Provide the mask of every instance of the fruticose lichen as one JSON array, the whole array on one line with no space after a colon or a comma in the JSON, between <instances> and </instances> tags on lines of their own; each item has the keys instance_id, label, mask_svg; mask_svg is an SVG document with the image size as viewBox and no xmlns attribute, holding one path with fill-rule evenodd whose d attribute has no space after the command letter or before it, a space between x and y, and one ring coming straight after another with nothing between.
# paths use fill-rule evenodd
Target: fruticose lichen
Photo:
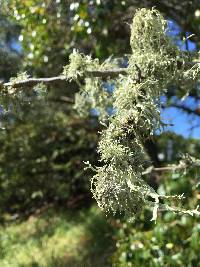
<instances>
[{"instance_id":1,"label":"fruticose lichen","mask_svg":"<svg viewBox=\"0 0 200 267\"><path fill-rule=\"evenodd\" d=\"M109 123L107 127L102 133L98 148L101 159L101 166L95 169L96 173L92 179L91 185L91 189L99 207L108 212L118 212L125 213L132 216L138 213L147 205L153 207L153 215L152 220L156 220L159 203L160 198L165 198L156 193L143 179L143 173L146 167L151 164L148 160L144 145L144 142L154 134L156 130L161 129L164 125L161 120L160 113L160 96L166 91L168 86L174 83L178 83L184 80L188 82L197 82L200 75L200 69L199 65L190 68L186 68L186 63L188 59L188 55L183 53L174 45L169 36L166 35L167 23L159 12L154 9L148 10L143 8L137 11L133 19L130 42L132 53L129 59L127 71L128 75L125 76L121 75L115 80L115 88L112 97L112 106L115 111L113 115L107 119ZM103 107L106 101L106 95L102 88L103 81L99 78L91 78L85 80L85 85L81 90L81 99L76 106L79 108L81 101L90 103L89 107ZM70 57L71 64L65 69L67 79L77 79L78 75L84 77L84 72L95 68L103 69L107 66L100 65L98 60L93 60L89 57L85 57L76 53ZM172 210L169 206L165 206L168 210ZM198 210L194 210L195 215Z\"/></svg>"},{"instance_id":2,"label":"fruticose lichen","mask_svg":"<svg viewBox=\"0 0 200 267\"><path fill-rule=\"evenodd\" d=\"M115 68L117 64L111 61L112 60L107 60L101 64L98 59L94 59L90 56L86 56L82 54L75 50L74 50L69 59L69 65L64 67L63 75L69 80L73 80L77 81L80 86L79 79L80 77L84 77L87 71L87 77L85 77L84 82L80 87L79 91L75 96L75 103L74 107L78 112L80 116L88 117L91 111L91 110L95 110L100 120L103 121L107 120L108 116L107 109L112 107L113 101L112 92L109 92L108 85L115 82L110 79L110 83L103 81L101 77L93 77L88 74L89 71L98 70L98 71Z\"/></svg>"},{"instance_id":3,"label":"fruticose lichen","mask_svg":"<svg viewBox=\"0 0 200 267\"><path fill-rule=\"evenodd\" d=\"M170 38L166 35L166 29L167 23L159 12L154 9L150 10L142 9L136 13L131 26L131 37L130 42L132 50L132 54L129 60L128 73L128 77L122 77L114 92L114 101L113 105L116 110L115 116L111 118L108 128L102 134L98 150L101 156L101 161L105 164L101 167L97 168L97 172L92 181L92 190L95 198L100 207L107 211L127 213L132 215L139 212L144 206L153 204L154 208L152 220L156 220L160 196L143 180L142 173L146 167L147 158L144 146L144 141L154 134L154 132L163 126L160 116L160 96L165 92L168 85L174 80L180 79L192 72L195 77L200 73L198 68L184 72L183 69L186 58L172 42ZM181 68L177 68L181 65Z\"/></svg>"}]
</instances>

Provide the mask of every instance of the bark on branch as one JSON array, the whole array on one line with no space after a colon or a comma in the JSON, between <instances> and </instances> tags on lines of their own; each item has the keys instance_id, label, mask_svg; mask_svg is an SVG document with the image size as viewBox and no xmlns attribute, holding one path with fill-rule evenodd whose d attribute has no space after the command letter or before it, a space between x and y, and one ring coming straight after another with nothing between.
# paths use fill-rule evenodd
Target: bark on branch
<instances>
[{"instance_id":1,"label":"bark on branch","mask_svg":"<svg viewBox=\"0 0 200 267\"><path fill-rule=\"evenodd\" d=\"M47 84L45 85L55 82L65 81L68 82L65 76L55 76L57 77L41 78L30 78L23 80L15 82L1 83L3 82L0 83L1 87L10 87L14 88L27 87L32 87L40 83ZM110 78L114 78L120 75L120 74L125 75L127 74L127 72L125 68L116 68L118 69L104 70L100 70L86 71L84 76L87 77L93 77Z\"/></svg>"},{"instance_id":2,"label":"bark on branch","mask_svg":"<svg viewBox=\"0 0 200 267\"><path fill-rule=\"evenodd\" d=\"M176 165L172 165L161 167L157 167L151 166L145 170L142 174L144 175L154 172L161 172L170 171L183 170L188 168L192 166L193 167L198 167L199 169L200 165L200 161L196 161L198 162L191 164L193 163L188 164L184 163Z\"/></svg>"},{"instance_id":3,"label":"bark on branch","mask_svg":"<svg viewBox=\"0 0 200 267\"><path fill-rule=\"evenodd\" d=\"M44 78L30 78L23 80L20 81L3 83L4 82L0 81L0 88L4 88L9 87L15 88L32 87L40 83L43 83L47 85L52 83L55 82L59 82L64 81L69 82L66 78L66 77L61 75L61 76L52 77ZM125 68L115 68L117 69L103 70L98 70L86 71L84 74L85 77L100 77L105 79L108 78L113 78L117 77L121 74L122 75L126 75L127 73L127 69ZM185 68L188 69L192 67L197 64L200 64L200 62L188 62L184 63ZM181 68L182 63L179 67Z\"/></svg>"}]
</instances>

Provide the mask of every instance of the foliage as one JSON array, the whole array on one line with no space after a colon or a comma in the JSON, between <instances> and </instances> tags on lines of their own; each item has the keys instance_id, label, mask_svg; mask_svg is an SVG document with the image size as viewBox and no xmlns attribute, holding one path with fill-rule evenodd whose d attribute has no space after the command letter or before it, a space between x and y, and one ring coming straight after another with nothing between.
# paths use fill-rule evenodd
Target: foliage
<instances>
[{"instance_id":1,"label":"foliage","mask_svg":"<svg viewBox=\"0 0 200 267\"><path fill-rule=\"evenodd\" d=\"M171 163L175 163L177 164L182 156L188 154L194 157L199 158L200 152L200 144L198 139L190 138L184 138L180 135L176 135L175 133L171 132L165 132L156 137L155 136L158 147L158 154L162 154L163 158L161 161L162 164L166 164L166 162Z\"/></svg>"},{"instance_id":2,"label":"foliage","mask_svg":"<svg viewBox=\"0 0 200 267\"><path fill-rule=\"evenodd\" d=\"M110 224L95 206L86 209L73 211L65 210L49 207L48 206L42 210L38 210L38 214L33 215L23 222L10 222L3 226L0 226L0 263L1 267L20 267L24 266L29 267L66 267L90 267L95 266L100 267L105 266L105 267L109 266L108 261L113 244L112 236L114 232Z\"/></svg>"},{"instance_id":3,"label":"foliage","mask_svg":"<svg viewBox=\"0 0 200 267\"><path fill-rule=\"evenodd\" d=\"M1 13L1 8L0 10L0 79L5 79L5 80L9 79L10 76L14 76L19 71L21 62L19 53L13 48L13 39L18 35L19 31L18 26L13 23L10 22L8 18Z\"/></svg>"},{"instance_id":4,"label":"foliage","mask_svg":"<svg viewBox=\"0 0 200 267\"><path fill-rule=\"evenodd\" d=\"M20 40L23 46L23 50L25 57L23 62L26 67L31 68L37 65L37 70L33 70L40 74L44 72L53 75L61 71L63 64L70 52L75 48L85 53L90 53L101 58L105 58L116 52L120 48L124 53L128 47L124 41L124 36L120 37L120 31L119 27L124 25L119 23L113 28L111 14L114 19L119 9L123 9L125 12L126 7L119 1L93 1L89 3L85 0L75 2L71 0L50 1L42 2L38 0L25 1L15 0L8 0L4 4L5 13L12 17L17 24L21 26L21 30ZM119 40L111 45L110 40L113 40L118 34ZM42 68L45 64L45 70ZM57 64L57 69L54 68Z\"/></svg>"},{"instance_id":5,"label":"foliage","mask_svg":"<svg viewBox=\"0 0 200 267\"><path fill-rule=\"evenodd\" d=\"M0 210L16 212L21 211L28 213L32 212L35 208L47 202L57 201L64 204L71 198L77 199L77 195L88 194L89 190L88 172L84 172L83 160L91 160L94 164L96 160L95 148L97 141L97 123L91 117L80 119L74 111L72 105L74 94L77 90L77 86L72 83L55 84L46 88L41 84L31 89L23 88L14 89L10 86L6 89L1 87L1 94L0 98L1 104L1 124L0 141L1 145L0 160L0 171L1 175L0 182L1 193L0 200ZM56 41L59 36L67 40L66 27L59 23L52 23L55 14L53 6L47 7L42 6L40 1L5 1L0 3L5 9L1 17L2 27L6 25L6 30L1 32L1 42L7 39L6 32L8 32L10 42L5 42L4 54L1 58L3 69L1 74L4 79L16 75L16 69L21 71L16 78L10 79L12 83L28 77L27 70L31 73L38 73L42 75L55 75L57 70L62 70L62 66L66 63L67 51L65 58L61 42ZM19 65L16 53L10 51L7 46L17 43L18 36L23 44L23 65ZM51 48L52 59L49 55L48 62L44 59L44 50ZM32 50L36 53L33 59L29 58ZM50 19L43 23L45 17ZM13 68L5 68L7 64ZM32 33L36 31L37 37ZM48 96L43 94L48 91ZM65 47L65 52L69 48Z\"/></svg>"},{"instance_id":6,"label":"foliage","mask_svg":"<svg viewBox=\"0 0 200 267\"><path fill-rule=\"evenodd\" d=\"M87 122L77 118L75 122L74 116L70 116L64 113L62 105L59 111L56 106L43 100L38 100L24 106L21 112L22 120L16 113L10 112L5 113L6 126L5 130L1 130L0 141L1 146L0 161L0 188L1 192L0 201L0 209L12 211L29 211L36 206L41 205L45 202L56 201L66 202L71 197L75 197L79 194L88 193L89 189L88 173L84 172L83 158L88 159L95 163L95 156L93 152L96 146L97 139L95 129L89 120ZM29 112L31 107L35 112Z\"/></svg>"},{"instance_id":7,"label":"foliage","mask_svg":"<svg viewBox=\"0 0 200 267\"><path fill-rule=\"evenodd\" d=\"M200 229L199 218L195 218L185 215L178 216L170 212L166 212L162 214L155 224L149 221L148 218L152 215L146 210L136 221L132 222L123 219L118 221L118 231L116 243L116 250L112 257L112 267L119 267L132 266L137 267L141 266L160 267L168 266L173 267L185 266L189 267L198 266L200 261L199 255L200 237ZM184 192L187 197L186 201L188 208L199 203L199 189L194 187L196 184L192 177L195 177L195 173L191 171L190 175L183 176L175 174L165 176L161 176L164 181L158 190L163 191L167 191L167 193ZM199 174L199 170L196 170L196 176Z\"/></svg>"},{"instance_id":8,"label":"foliage","mask_svg":"<svg viewBox=\"0 0 200 267\"><path fill-rule=\"evenodd\" d=\"M19 57L16 53L8 51L10 50L3 48L1 49L0 50L0 78L4 78L7 79L9 78L8 73L13 76L19 71L19 65L16 64L16 62L19 62Z\"/></svg>"}]
</instances>

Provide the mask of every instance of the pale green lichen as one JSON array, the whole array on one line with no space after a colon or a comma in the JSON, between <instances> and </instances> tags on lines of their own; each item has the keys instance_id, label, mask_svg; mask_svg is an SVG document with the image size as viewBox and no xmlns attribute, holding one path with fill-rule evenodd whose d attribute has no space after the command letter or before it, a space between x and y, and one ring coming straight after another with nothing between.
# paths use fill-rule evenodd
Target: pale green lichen
<instances>
[{"instance_id":1,"label":"pale green lichen","mask_svg":"<svg viewBox=\"0 0 200 267\"><path fill-rule=\"evenodd\" d=\"M78 112L82 116L88 116L91 110L95 109L98 115L99 119L103 121L107 119L108 115L107 108L113 107L112 106L113 101L112 94L106 90L105 82L101 78L92 76L92 74L90 78L89 72L95 70L99 70L99 71L113 68L117 65L109 60L107 60L102 63L100 63L98 59L92 59L91 56L86 56L82 54L75 50L74 50L72 54L70 55L69 60L69 64L64 67L63 74L67 80L75 80L79 84L80 88L79 92L75 94L75 102L74 107ZM82 84L79 79L85 77L87 71L87 78L86 76Z\"/></svg>"},{"instance_id":2,"label":"pale green lichen","mask_svg":"<svg viewBox=\"0 0 200 267\"><path fill-rule=\"evenodd\" d=\"M107 108L111 107L113 102L113 98L111 93L108 92L104 86L104 82L99 78L86 78L84 83L81 87L79 93L76 93L75 98L75 102L74 107L78 112L81 116L88 117L88 116L91 112L91 110L96 110L96 112L98 116L101 121L107 120L108 116Z\"/></svg>"},{"instance_id":3,"label":"pale green lichen","mask_svg":"<svg viewBox=\"0 0 200 267\"><path fill-rule=\"evenodd\" d=\"M94 70L103 70L116 67L116 63L108 60L101 65L98 59L93 59L89 56L85 56L74 50L69 59L69 64L64 67L63 75L69 80L75 80L80 86L80 91L75 98L75 107L81 115L87 116L93 108L99 112L99 120L107 120L108 124L102 133L98 148L101 159L102 166L94 169L96 173L92 179L91 184L91 189L99 207L108 212L112 211L114 213L119 212L134 215L141 211L146 205L153 208L153 215L152 220L156 220L157 216L157 211L160 205L160 199L170 199L170 196L160 196L144 181L143 176L147 167L151 165L144 147L144 142L154 134L158 129L162 129L164 125L160 117L160 96L166 92L168 86L172 84L179 84L183 87L191 83L195 85L198 83L200 75L200 68L198 64L186 69L186 62L191 60L188 54L182 52L175 46L170 38L166 35L167 23L159 12L155 9L148 10L143 8L137 11L133 19L130 42L132 53L129 59L126 77L121 75L117 78L111 80L107 79L108 84L113 82L115 89L112 95L105 90L105 81L101 78L90 77L89 73ZM106 111L106 107L113 107L113 114L109 117ZM168 210L179 211L168 206L165 206ZM177 200L182 197L176 196ZM194 214L198 214L195 209Z\"/></svg>"},{"instance_id":4,"label":"pale green lichen","mask_svg":"<svg viewBox=\"0 0 200 267\"><path fill-rule=\"evenodd\" d=\"M23 116L23 110L22 106L25 105L30 105L34 103L34 100L44 100L46 96L46 89L47 89L45 85L41 83L36 85L37 86L33 86L32 90L24 90L24 87L15 87L14 85L19 82L25 81L29 78L28 74L25 72L20 72L16 77L12 77L9 82L9 85L5 86L3 84L0 96L0 104L3 108L3 113L2 111L1 118L6 117L5 114L13 114L11 113L17 114L18 118ZM7 124L6 118L3 123Z\"/></svg>"},{"instance_id":5,"label":"pale green lichen","mask_svg":"<svg viewBox=\"0 0 200 267\"><path fill-rule=\"evenodd\" d=\"M98 168L96 174L92 180L92 191L99 206L106 211L119 212L135 214L142 210L145 205L149 206L153 205L153 215L152 220L156 220L160 196L143 180L142 173L147 165L147 157L144 146L144 141L154 134L157 129L164 127L160 117L160 96L165 92L168 85L173 82L182 78L191 80L195 80L199 75L199 67L184 72L184 66L185 56L172 42L166 34L166 22L160 13L154 9L150 10L142 9L135 14L131 28L131 42L132 54L129 60L128 73L128 77L120 77L114 92L114 99L113 106L116 110L115 116L110 119L110 123L107 129L103 131L98 150L104 165Z\"/></svg>"},{"instance_id":6,"label":"pale green lichen","mask_svg":"<svg viewBox=\"0 0 200 267\"><path fill-rule=\"evenodd\" d=\"M86 70L98 67L99 66L98 59L92 60L93 59L89 56L86 56L80 53L76 50L73 50L73 53L70 54L69 59L69 64L64 67L63 70L63 75L66 76L66 79L71 80L76 80L85 73Z\"/></svg>"}]
</instances>

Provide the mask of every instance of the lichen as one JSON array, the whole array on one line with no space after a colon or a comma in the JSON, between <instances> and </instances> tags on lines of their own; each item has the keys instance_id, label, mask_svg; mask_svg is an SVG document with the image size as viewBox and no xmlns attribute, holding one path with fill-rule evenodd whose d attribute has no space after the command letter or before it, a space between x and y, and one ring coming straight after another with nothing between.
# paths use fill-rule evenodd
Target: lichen
<instances>
[{"instance_id":1,"label":"lichen","mask_svg":"<svg viewBox=\"0 0 200 267\"><path fill-rule=\"evenodd\" d=\"M107 120L108 116L107 108L112 107L113 100L112 95L107 88L108 84L106 85L104 81L99 77L90 77L89 72L95 70L99 70L99 71L103 70L110 69L117 65L109 60L107 60L102 63L100 63L98 59L92 59L92 57L87 55L87 56L84 55L75 50L74 50L72 54L70 55L69 60L69 64L64 67L63 74L67 80L74 80L79 84L80 88L79 92L75 94L75 102L74 107L78 112L80 116L86 117L90 114L92 109L95 109L98 116L101 121ZM81 78L85 78L83 83L79 83ZM110 80L110 83L113 83L115 81ZM87 76L85 75L87 71Z\"/></svg>"},{"instance_id":2,"label":"lichen","mask_svg":"<svg viewBox=\"0 0 200 267\"><path fill-rule=\"evenodd\" d=\"M131 35L130 42L132 50L132 54L129 59L128 76L119 78L118 85L115 89L113 106L116 111L115 116L111 119L108 127L102 134L98 149L102 161L104 165L98 168L96 174L92 180L92 191L97 202L100 207L107 211L127 213L133 215L141 211L144 206L153 206L153 215L152 220L156 220L160 196L144 180L142 174L147 165L148 158L144 146L144 142L159 129L164 127L160 117L160 97L166 90L169 84L178 79L185 78L183 79L195 80L199 75L199 68L191 69L184 72L182 65L186 59L184 54L173 44L171 40L166 34L166 29L167 23L159 12L154 9L150 10L142 9L136 13L131 26ZM181 61L181 71L178 67Z\"/></svg>"},{"instance_id":3,"label":"lichen","mask_svg":"<svg viewBox=\"0 0 200 267\"><path fill-rule=\"evenodd\" d=\"M95 110L99 120L104 121L108 119L108 115L107 108L112 107L113 100L112 93L109 93L106 89L103 81L99 78L86 78L83 85L81 86L80 90L75 96L75 101L74 108L76 109L80 116L84 117L88 117L92 110Z\"/></svg>"},{"instance_id":4,"label":"lichen","mask_svg":"<svg viewBox=\"0 0 200 267\"><path fill-rule=\"evenodd\" d=\"M5 119L3 119L7 117L7 114L12 114L12 113L21 118L23 117L24 113L23 108L21 108L25 105L29 105L29 106L34 103L34 100L45 100L47 94L46 93L47 89L45 85L41 83L40 83L35 86L33 86L32 90L24 90L24 87L15 87L14 85L19 82L25 81L29 78L28 74L25 72L20 72L16 77L12 77L9 82L9 86L4 86L4 83L2 86L0 97L0 105L2 106L3 110L2 109L1 119L4 123L5 125L9 124L9 122Z\"/></svg>"},{"instance_id":5,"label":"lichen","mask_svg":"<svg viewBox=\"0 0 200 267\"><path fill-rule=\"evenodd\" d=\"M67 77L65 78L68 80L77 80L79 76L80 77L83 76L85 71L94 67L96 67L99 65L98 60L99 59L91 60L93 59L89 56L86 56L80 53L76 50L73 50L73 53L70 54L69 59L69 64L64 67L63 70L63 75Z\"/></svg>"},{"instance_id":6,"label":"lichen","mask_svg":"<svg viewBox=\"0 0 200 267\"><path fill-rule=\"evenodd\" d=\"M74 51L70 57L70 61L69 65L65 67L63 73L68 80L73 79L77 81L81 87L79 93L76 97L75 108L82 114L86 115L94 108L98 111L100 120L107 120L106 128L102 132L98 148L101 166L94 169L96 173L91 180L91 189L99 207L107 212L118 212L127 214L132 216L138 213L146 206L153 207L153 213L152 220L156 220L157 216L157 212L160 206L160 199L181 199L183 196L162 196L157 193L145 181L143 177L146 168L151 165L144 146L145 141L149 139L158 130L162 130L165 124L162 121L160 115L160 96L165 93L168 87L173 84L180 84L183 88L189 84L197 85L200 75L200 69L199 64L190 67L186 66L186 62L191 60L189 55L179 50L166 33L167 27L167 22L159 12L154 8L150 10L144 8L137 11L133 19L131 30L130 44L132 53L128 61L127 75L120 75L116 79L106 81L114 84L115 89L110 96L104 87L105 81L101 78L88 77L88 72L96 69L101 70L117 66L111 62L100 64L97 59L93 59L89 56L85 56ZM180 212L180 210L162 204L162 208L176 212ZM112 106L113 114L109 117L106 113L106 107ZM84 83L80 83L80 78L84 79ZM197 210L191 214L198 214ZM187 210L182 212L190 214Z\"/></svg>"}]
</instances>

